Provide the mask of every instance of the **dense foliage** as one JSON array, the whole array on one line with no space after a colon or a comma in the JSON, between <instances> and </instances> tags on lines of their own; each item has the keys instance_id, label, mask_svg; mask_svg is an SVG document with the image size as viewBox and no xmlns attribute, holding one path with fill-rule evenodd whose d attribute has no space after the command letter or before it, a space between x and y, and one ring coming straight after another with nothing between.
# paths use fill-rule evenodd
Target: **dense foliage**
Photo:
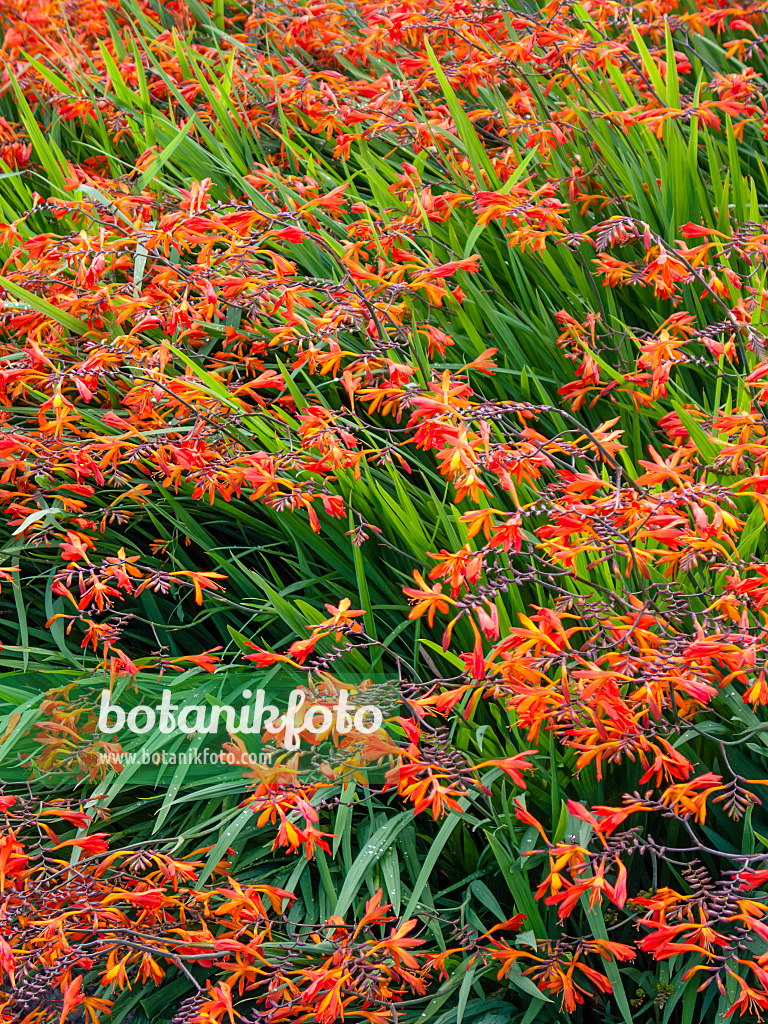
<instances>
[{"instance_id":1,"label":"dense foliage","mask_svg":"<svg viewBox=\"0 0 768 1024\"><path fill-rule=\"evenodd\" d=\"M400 0L234 5L198 0L0 0L4 33L0 59L0 507L2 514L0 657L0 1019L12 1024L76 1021L192 1024L360 1021L487 1024L757 1020L768 1007L768 542L768 285L768 3L706 0L534 4L525 0ZM309 710L339 698L384 709L379 733L326 731L294 753L242 733L105 733L97 729L100 692L125 708L159 703L166 689L179 705L237 705L259 686L281 705L300 686Z\"/></svg>"}]
</instances>

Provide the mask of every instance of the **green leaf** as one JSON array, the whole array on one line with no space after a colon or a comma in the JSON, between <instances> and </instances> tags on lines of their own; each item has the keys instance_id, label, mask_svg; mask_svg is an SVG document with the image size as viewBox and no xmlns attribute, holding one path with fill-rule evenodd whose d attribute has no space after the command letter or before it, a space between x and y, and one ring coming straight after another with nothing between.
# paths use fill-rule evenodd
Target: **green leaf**
<instances>
[{"instance_id":1,"label":"green leaf","mask_svg":"<svg viewBox=\"0 0 768 1024\"><path fill-rule=\"evenodd\" d=\"M411 811L404 811L394 816L379 828L368 841L358 855L347 874L333 912L334 916L344 917L352 905L364 880L405 827L414 819ZM407 909L404 916L408 916Z\"/></svg>"}]
</instances>

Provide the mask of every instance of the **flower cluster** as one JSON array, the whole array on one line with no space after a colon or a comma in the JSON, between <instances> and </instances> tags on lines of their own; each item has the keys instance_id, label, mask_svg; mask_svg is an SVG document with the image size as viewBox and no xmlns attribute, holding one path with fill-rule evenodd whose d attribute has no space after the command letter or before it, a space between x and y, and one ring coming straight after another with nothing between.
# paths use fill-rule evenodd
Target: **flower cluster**
<instances>
[{"instance_id":1,"label":"flower cluster","mask_svg":"<svg viewBox=\"0 0 768 1024\"><path fill-rule=\"evenodd\" d=\"M274 3L0 0L0 482L3 687L0 755L10 767L0 835L0 1017L9 1024L100 1020L135 987L161 983L177 1000L175 1024L390 1021L451 1010L471 1021L493 991L511 1021L591 1012L612 1019L718 1020L768 1011L768 817L763 807L768 695L768 354L767 3L720 0L503 4L490 0ZM229 775L140 775L96 729L93 680L120 696L155 687L229 706L259 672L276 691L300 685L304 716L334 706L340 695L383 710L380 730L318 733L299 751L256 762L247 737L215 737ZM61 799L62 780L81 786L109 832L90 833L92 814ZM151 844L142 830L161 778L167 783Z\"/></svg>"}]
</instances>

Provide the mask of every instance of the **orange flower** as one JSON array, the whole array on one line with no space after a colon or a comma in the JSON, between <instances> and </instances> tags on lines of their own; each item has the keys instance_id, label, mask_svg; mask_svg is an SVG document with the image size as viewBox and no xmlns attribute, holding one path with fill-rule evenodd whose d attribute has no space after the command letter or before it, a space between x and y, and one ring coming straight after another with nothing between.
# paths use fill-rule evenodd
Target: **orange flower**
<instances>
[{"instance_id":1,"label":"orange flower","mask_svg":"<svg viewBox=\"0 0 768 1024\"><path fill-rule=\"evenodd\" d=\"M442 588L441 584L435 584L432 588L428 586L419 572L415 569L413 575L419 589L411 588L403 588L403 592L410 600L414 606L409 614L408 619L416 619L427 613L428 624L431 628L434 624L434 618L436 611L443 613L447 612L451 604L455 603L452 598L442 595Z\"/></svg>"}]
</instances>

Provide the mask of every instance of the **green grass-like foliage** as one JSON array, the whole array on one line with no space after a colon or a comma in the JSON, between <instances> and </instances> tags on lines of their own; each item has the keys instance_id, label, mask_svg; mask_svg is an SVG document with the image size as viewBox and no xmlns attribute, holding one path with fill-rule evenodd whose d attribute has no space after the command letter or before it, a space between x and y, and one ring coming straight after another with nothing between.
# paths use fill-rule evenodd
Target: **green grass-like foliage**
<instances>
[{"instance_id":1,"label":"green grass-like foliage","mask_svg":"<svg viewBox=\"0 0 768 1024\"><path fill-rule=\"evenodd\" d=\"M198 2L49 5L5 1L0 100L0 496L4 517L0 571L0 764L5 794L80 799L115 846L205 852L195 882L204 887L227 860L234 877L296 893L273 953L298 971L309 965L307 936L333 918L359 922L379 889L398 922L416 918L420 960L404 1002L382 989L367 1002L345 979L346 1019L443 1024L718 1022L768 1009L764 780L766 773L766 337L766 4L522 4L462 2L243 6ZM95 708L105 687L122 707L158 704L167 687L181 705L244 704L243 690L263 687L281 708L297 685L326 696L338 684L390 702L381 748L319 745L301 760L296 784L318 820L303 815L286 780L220 763L152 763L152 755L238 747L228 735L99 735ZM226 1021L228 1008L182 1002L204 988L208 964L171 965L159 987L107 985L94 967L85 985L114 1003L111 1020L144 1024ZM234 1008L247 1022L341 1020L341 1009L305 993L294 1005L268 1004L257 985L235 992ZM40 1016L23 1017L4 978L5 1021L62 1020L64 989ZM116 741L135 758L118 773L98 761ZM25 934L16 917L7 934L21 957Z\"/></svg>"}]
</instances>

